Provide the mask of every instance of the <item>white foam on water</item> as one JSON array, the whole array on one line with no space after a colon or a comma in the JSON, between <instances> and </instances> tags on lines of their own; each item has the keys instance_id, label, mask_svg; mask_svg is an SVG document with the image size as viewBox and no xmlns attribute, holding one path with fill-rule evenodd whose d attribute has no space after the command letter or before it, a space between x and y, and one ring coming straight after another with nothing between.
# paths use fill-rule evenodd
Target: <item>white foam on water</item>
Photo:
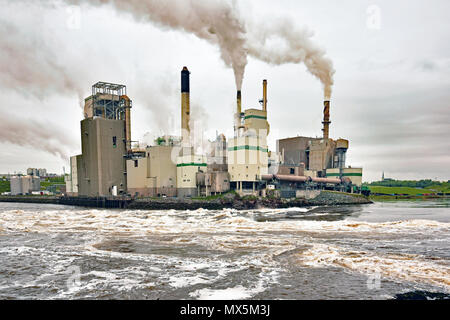
<instances>
[{"instance_id":1,"label":"white foam on water","mask_svg":"<svg viewBox=\"0 0 450 320\"><path fill-rule=\"evenodd\" d=\"M246 288L240 285L231 288L221 289L212 289L206 288L197 290L189 294L190 297L200 300L235 300L248 299L259 292L249 288Z\"/></svg>"},{"instance_id":2,"label":"white foam on water","mask_svg":"<svg viewBox=\"0 0 450 320\"><path fill-rule=\"evenodd\" d=\"M376 252L353 250L341 247L323 244L313 244L311 248L299 253L297 257L299 262L304 265L312 267L320 267L329 266L338 267L369 275L378 274L389 279L417 282L422 282L443 287L445 290L450 291L450 264L448 260L436 258L431 263L423 256L415 254L400 254L396 253L388 254L383 254Z\"/></svg>"},{"instance_id":3,"label":"white foam on water","mask_svg":"<svg viewBox=\"0 0 450 320\"><path fill-rule=\"evenodd\" d=\"M189 276L185 276L176 275L169 277L169 285L176 288L180 288L194 285L199 284L205 284L214 281L214 279L206 279L203 277L199 275Z\"/></svg>"},{"instance_id":4,"label":"white foam on water","mask_svg":"<svg viewBox=\"0 0 450 320\"><path fill-rule=\"evenodd\" d=\"M266 264L262 264L259 260L255 265L264 265L264 266L258 276L259 278L256 285L248 287L241 285L223 289L219 289L205 288L196 290L188 294L191 297L200 300L232 300L249 299L256 295L265 291L269 288L270 284L274 284L278 282L280 272L281 268L274 267L270 267ZM249 265L249 263L242 262L246 267L241 269L246 269ZM250 264L255 262L253 259Z\"/></svg>"},{"instance_id":5,"label":"white foam on water","mask_svg":"<svg viewBox=\"0 0 450 320\"><path fill-rule=\"evenodd\" d=\"M21 210L19 214L14 210L0 212L0 225L2 229L10 231L41 232L45 233L64 232L94 232L100 234L117 234L143 236L150 234L187 233L194 234L199 233L238 232L293 231L318 232L387 233L450 233L450 223L446 223L428 220L410 220L376 223L372 222L346 221L328 221L282 220L266 222L258 222L254 220L257 210L240 212L232 210L210 211L203 209L192 211L144 211L140 212L127 210L119 212L108 210L45 210L38 213L28 210ZM262 211L267 215L277 215L284 212L306 211L305 207Z\"/></svg>"}]
</instances>

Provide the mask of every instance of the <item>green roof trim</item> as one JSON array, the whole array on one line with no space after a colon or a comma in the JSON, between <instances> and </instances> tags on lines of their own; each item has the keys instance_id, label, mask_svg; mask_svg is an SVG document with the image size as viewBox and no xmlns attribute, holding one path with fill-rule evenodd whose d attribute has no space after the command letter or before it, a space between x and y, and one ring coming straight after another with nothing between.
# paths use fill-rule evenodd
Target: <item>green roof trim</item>
<instances>
[{"instance_id":1,"label":"green roof trim","mask_svg":"<svg viewBox=\"0 0 450 320\"><path fill-rule=\"evenodd\" d=\"M362 178L362 173L343 173L344 178L345 177L352 176L361 176ZM327 173L327 176L330 177L337 177L341 175L338 173Z\"/></svg>"},{"instance_id":2,"label":"green roof trim","mask_svg":"<svg viewBox=\"0 0 450 320\"><path fill-rule=\"evenodd\" d=\"M248 119L253 118L267 120L267 117L263 116L253 115L247 115L249 116L245 116L244 119Z\"/></svg>"},{"instance_id":3,"label":"green roof trim","mask_svg":"<svg viewBox=\"0 0 450 320\"><path fill-rule=\"evenodd\" d=\"M193 162L189 163L185 163L177 164L177 167L195 166L207 167L206 166L208 165L205 163L196 163Z\"/></svg>"},{"instance_id":4,"label":"green roof trim","mask_svg":"<svg viewBox=\"0 0 450 320\"><path fill-rule=\"evenodd\" d=\"M259 150L263 152L267 152L270 150L256 146L243 145L245 146L240 146L230 147L229 146L228 151L247 150Z\"/></svg>"}]
</instances>

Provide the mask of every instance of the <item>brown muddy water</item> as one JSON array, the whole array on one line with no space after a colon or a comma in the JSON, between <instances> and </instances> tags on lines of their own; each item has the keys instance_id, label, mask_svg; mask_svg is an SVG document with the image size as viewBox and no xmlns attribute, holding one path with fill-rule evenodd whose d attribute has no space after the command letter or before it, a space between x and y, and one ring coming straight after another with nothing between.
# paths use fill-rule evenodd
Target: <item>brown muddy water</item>
<instances>
[{"instance_id":1,"label":"brown muddy water","mask_svg":"<svg viewBox=\"0 0 450 320\"><path fill-rule=\"evenodd\" d=\"M311 208L267 209L240 211L230 209L185 211L99 210L56 205L0 203L0 299L389 299L397 294L417 290L450 293L450 200L434 201L374 203L369 205Z\"/></svg>"}]
</instances>

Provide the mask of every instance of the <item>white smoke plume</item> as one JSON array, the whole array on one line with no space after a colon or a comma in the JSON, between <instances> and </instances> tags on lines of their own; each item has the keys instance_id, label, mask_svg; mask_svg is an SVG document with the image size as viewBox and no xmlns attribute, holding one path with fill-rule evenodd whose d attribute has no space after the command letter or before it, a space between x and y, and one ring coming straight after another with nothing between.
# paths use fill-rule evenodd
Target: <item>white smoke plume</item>
<instances>
[{"instance_id":1,"label":"white smoke plume","mask_svg":"<svg viewBox=\"0 0 450 320\"><path fill-rule=\"evenodd\" d=\"M26 96L33 96L43 100L48 93L57 91L68 94L76 93L81 98L83 93L80 85L75 82L72 74L61 65L56 62L56 57L41 38L32 36L25 31L16 26L3 21L0 25L0 87L7 88L15 90Z\"/></svg>"},{"instance_id":2,"label":"white smoke plume","mask_svg":"<svg viewBox=\"0 0 450 320\"><path fill-rule=\"evenodd\" d=\"M311 39L313 34L305 28L298 28L291 19L269 17L253 23L243 21L235 3L225 0L65 0L66 3L75 4L87 3L93 5L110 4L120 12L131 13L137 20L150 21L163 28L183 30L209 42L219 46L223 62L234 70L237 90L241 89L248 55L265 62L277 65L287 63L305 63L308 70L323 83L326 98L330 98L334 71L332 61L325 56L325 51L316 46ZM0 61L0 83L3 87L14 88L27 94L33 94L40 98L51 90L76 92L82 102L84 83L81 87L75 80L74 75L63 65L58 63L55 56L42 39L31 36L17 27L3 22L0 26L0 50L2 57ZM270 39L284 40L285 46L270 46ZM48 1L42 3L48 6Z\"/></svg>"},{"instance_id":3,"label":"white smoke plume","mask_svg":"<svg viewBox=\"0 0 450 320\"><path fill-rule=\"evenodd\" d=\"M235 76L237 90L241 90L248 55L265 62L277 65L289 63L304 63L310 73L319 79L323 85L325 98L330 98L332 89L334 71L332 61L325 56L326 52L314 44L311 39L314 34L307 29L297 27L293 21L285 17L281 18L275 18L269 17L253 23L244 22L235 3L224 0L119 0L65 0L70 3L77 4L85 2L93 5L112 4L119 12L128 12L138 19L155 23L159 26L186 31L219 46L222 58L226 65L233 68ZM270 46L270 39L282 40L285 44L281 46Z\"/></svg>"},{"instance_id":4,"label":"white smoke plume","mask_svg":"<svg viewBox=\"0 0 450 320\"><path fill-rule=\"evenodd\" d=\"M119 12L130 13L137 20L151 22L162 28L179 30L191 33L220 48L221 57L225 64L234 70L237 90L241 89L248 55L271 64L298 63L304 62L307 69L323 83L326 97L330 98L334 71L332 63L325 55L324 51L314 45L311 39L312 33L305 29L298 28L291 20L267 18L252 24L243 20L234 1L229 0L62 0L69 4L111 5ZM90 83L89 67L79 68L79 63L64 64L65 56L60 52L56 52L44 37L39 37L39 29L34 33L18 24L10 24L3 18L11 12L7 10L0 14L1 21L0 28L0 88L18 91L24 96L32 96L44 100L48 95L56 92L69 95L77 94L82 104L86 86ZM22 9L32 4L36 8L36 1L24 0L16 3L23 3ZM29 140L36 141L35 145L46 147L47 142L37 143L37 137L47 138L39 134ZM27 138L4 138L25 145ZM274 38L280 40L285 44L281 46L271 45ZM39 15L35 16L31 25L39 26ZM8 126L11 131L21 131L12 127L13 122L9 122L2 127ZM39 1L44 6L49 6L50 1ZM63 152L47 150L57 155ZM27 129L24 131L32 133L34 129ZM46 126L40 125L44 132ZM4 6L9 3L0 1Z\"/></svg>"},{"instance_id":5,"label":"white smoke plume","mask_svg":"<svg viewBox=\"0 0 450 320\"><path fill-rule=\"evenodd\" d=\"M48 124L36 120L19 118L11 114L2 113L2 121L0 121L0 141L4 142L8 142L15 145L26 146L46 151L59 157L64 160L68 160L68 149L77 144L69 138L64 132L64 130Z\"/></svg>"},{"instance_id":6,"label":"white smoke plume","mask_svg":"<svg viewBox=\"0 0 450 320\"><path fill-rule=\"evenodd\" d=\"M279 65L289 63L304 63L308 71L322 82L324 89L324 98L328 100L331 96L333 81L333 76L335 72L332 61L325 56L326 52L313 43L312 39L313 33L306 28L300 28L290 19L284 17L282 18L270 18L264 19L265 23L259 23L248 24L247 44L248 48L248 54L259 60L263 61L270 64ZM270 45L270 41L275 41L276 45Z\"/></svg>"},{"instance_id":7,"label":"white smoke plume","mask_svg":"<svg viewBox=\"0 0 450 320\"><path fill-rule=\"evenodd\" d=\"M144 1L140 0L65 0L71 4L75 4L88 3L92 5L101 5L108 4L112 5L120 12L128 12L138 19L155 23L161 27L183 30L192 34L211 43L219 46L221 53L221 57L227 66L232 67L234 71L237 90L241 89L247 58L245 43L245 29L234 4L227 1L215 0L148 0Z\"/></svg>"}]
</instances>

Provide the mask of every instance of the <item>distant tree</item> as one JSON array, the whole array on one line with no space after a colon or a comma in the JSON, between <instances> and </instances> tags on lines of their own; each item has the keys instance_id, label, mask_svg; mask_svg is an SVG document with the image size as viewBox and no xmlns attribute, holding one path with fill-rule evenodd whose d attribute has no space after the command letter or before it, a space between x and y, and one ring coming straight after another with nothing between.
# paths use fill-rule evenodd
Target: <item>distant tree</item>
<instances>
[{"instance_id":1,"label":"distant tree","mask_svg":"<svg viewBox=\"0 0 450 320\"><path fill-rule=\"evenodd\" d=\"M166 141L164 137L157 137L159 138L155 139L155 143L159 146L164 144Z\"/></svg>"},{"instance_id":2,"label":"distant tree","mask_svg":"<svg viewBox=\"0 0 450 320\"><path fill-rule=\"evenodd\" d=\"M421 188L427 188L431 186L442 186L443 183L439 181L434 181L430 179L424 179L419 181L415 180L389 180L377 181L370 183L371 186L375 186L396 187L400 187Z\"/></svg>"}]
</instances>

